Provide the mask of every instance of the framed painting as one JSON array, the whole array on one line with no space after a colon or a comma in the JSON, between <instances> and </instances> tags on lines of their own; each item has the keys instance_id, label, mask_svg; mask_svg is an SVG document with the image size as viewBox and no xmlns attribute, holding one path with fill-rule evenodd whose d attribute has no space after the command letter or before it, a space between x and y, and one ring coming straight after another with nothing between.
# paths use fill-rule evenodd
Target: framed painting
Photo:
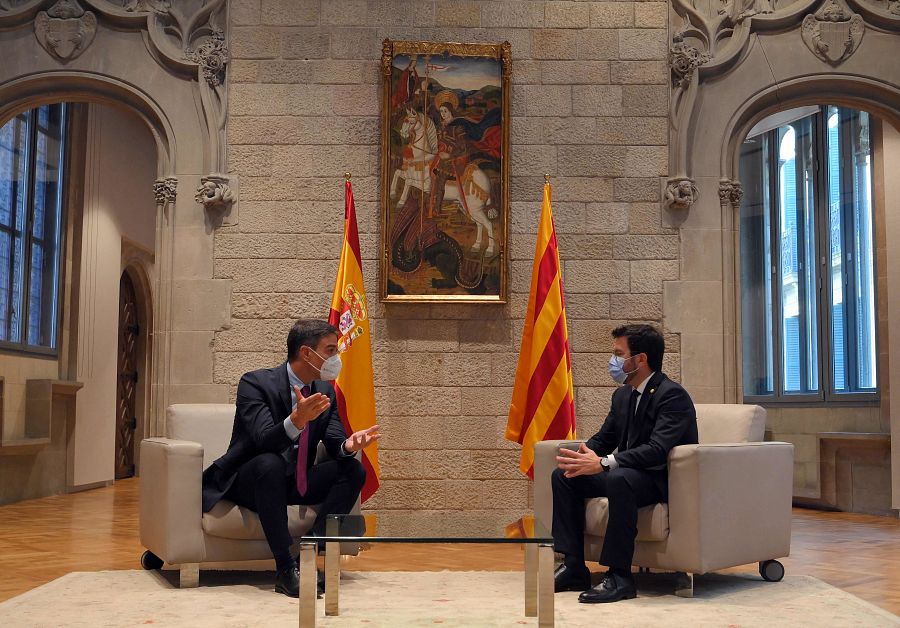
<instances>
[{"instance_id":1,"label":"framed painting","mask_svg":"<svg viewBox=\"0 0 900 628\"><path fill-rule=\"evenodd\" d=\"M381 204L382 254L380 279L381 297L384 301L505 303L507 298L508 268L507 256L509 165L510 44L468 44L384 40L382 58L382 177Z\"/></svg>"}]
</instances>

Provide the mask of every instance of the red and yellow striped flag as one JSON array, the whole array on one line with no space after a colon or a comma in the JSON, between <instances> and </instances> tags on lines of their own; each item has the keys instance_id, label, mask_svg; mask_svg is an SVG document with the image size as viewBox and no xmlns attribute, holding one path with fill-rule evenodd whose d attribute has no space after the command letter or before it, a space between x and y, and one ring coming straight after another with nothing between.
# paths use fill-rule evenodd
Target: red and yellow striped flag
<instances>
[{"instance_id":1,"label":"red and yellow striped flag","mask_svg":"<svg viewBox=\"0 0 900 628\"><path fill-rule=\"evenodd\" d=\"M328 322L338 328L340 335L338 344L343 368L335 382L335 389L340 415L348 435L370 427L376 424L376 416L370 328L361 263L361 258L356 215L351 183L348 176L345 183L345 213L344 238ZM365 502L379 487L378 443L374 442L362 452L362 462L367 474L360 498Z\"/></svg>"},{"instance_id":2,"label":"red and yellow striped flag","mask_svg":"<svg viewBox=\"0 0 900 628\"><path fill-rule=\"evenodd\" d=\"M520 464L521 471L533 479L534 444L542 440L575 438L576 423L568 337L560 262L551 206L551 187L549 182L544 185L542 210L538 231L529 299L505 438L522 444Z\"/></svg>"}]
</instances>

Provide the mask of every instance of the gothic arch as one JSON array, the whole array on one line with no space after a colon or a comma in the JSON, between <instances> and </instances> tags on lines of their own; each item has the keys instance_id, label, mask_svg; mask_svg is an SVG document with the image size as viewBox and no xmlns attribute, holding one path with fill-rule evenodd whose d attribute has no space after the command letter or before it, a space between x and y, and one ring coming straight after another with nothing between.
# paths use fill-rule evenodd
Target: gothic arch
<instances>
[{"instance_id":1,"label":"gothic arch","mask_svg":"<svg viewBox=\"0 0 900 628\"><path fill-rule=\"evenodd\" d=\"M174 175L172 169L176 161L176 138L172 124L159 104L146 92L120 79L89 71L72 71L56 70L29 76L14 78L0 85L0 126L21 112L40 105L62 102L94 102L127 110L140 118L149 129L156 143L158 160L157 176L161 178Z\"/></svg>"},{"instance_id":2,"label":"gothic arch","mask_svg":"<svg viewBox=\"0 0 900 628\"><path fill-rule=\"evenodd\" d=\"M884 0L800 0L776 4L770 0L732 0L708 10L688 0L673 0L673 34L669 60L672 76L670 108L670 179L662 182L668 215L680 226L682 271L679 281L667 284L664 307L671 330L681 333L682 371L685 386L696 385L701 401L741 402L741 379L739 249L738 219L742 190L738 175L740 146L753 124L778 111L811 104L840 104L866 110L900 131L900 64L890 63L900 45L900 14ZM818 27L828 17L846 27L846 37L831 43L830 47L816 46L816 38L828 35ZM894 507L900 503L900 448L894 447ZM900 277L897 252L888 261L888 272ZM894 402L900 402L896 384L889 389ZM895 421L891 431L900 439L900 422ZM686 308L691 317L679 315Z\"/></svg>"},{"instance_id":3,"label":"gothic arch","mask_svg":"<svg viewBox=\"0 0 900 628\"><path fill-rule=\"evenodd\" d=\"M777 112L807 105L833 104L851 107L869 112L900 130L900 87L886 82L866 77L835 74L802 77L771 86L767 89L752 96L734 114L728 122L724 135L725 140L721 147L721 177L738 181L738 158L741 144L749 131L759 121ZM896 103L896 108L888 103Z\"/></svg>"},{"instance_id":4,"label":"gothic arch","mask_svg":"<svg viewBox=\"0 0 900 628\"><path fill-rule=\"evenodd\" d=\"M129 110L147 124L157 146L157 178L151 190L134 190L134 194L154 194L157 210L152 305L153 334L151 386L152 407L149 432L154 436L165 432L165 407L174 400L190 398L189 387L172 378L172 363L178 360L179 343L173 343L173 334L210 333L223 323L184 316L179 309L190 295L202 291L222 302L230 287L212 278L211 261L193 256L186 261L178 256L188 250L210 250L215 227L236 217L236 181L222 173L227 172L225 125L227 109L226 71L229 63L226 0L194 0L176 3L165 0L4 0L0 2L0 47L4 52L0 72L0 123L36 104L65 101L95 102ZM54 21L78 22L68 41L48 36ZM210 381L204 390L208 398L219 394Z\"/></svg>"}]
</instances>

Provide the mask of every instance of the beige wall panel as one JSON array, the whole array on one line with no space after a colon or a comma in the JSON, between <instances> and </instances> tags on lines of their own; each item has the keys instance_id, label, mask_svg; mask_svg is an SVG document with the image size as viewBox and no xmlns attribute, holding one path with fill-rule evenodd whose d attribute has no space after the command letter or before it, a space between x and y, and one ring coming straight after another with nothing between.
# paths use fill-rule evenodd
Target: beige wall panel
<instances>
[{"instance_id":1,"label":"beige wall panel","mask_svg":"<svg viewBox=\"0 0 900 628\"><path fill-rule=\"evenodd\" d=\"M82 240L82 257L79 306L78 364L75 379L85 384L76 397L76 418L71 447L74 456L72 485L77 486L112 480L114 476L118 329L119 283L121 275L121 244L124 237L148 250L153 250L156 224L156 208L151 197L133 191L150 189L156 176L156 153L152 138L145 125L134 116L106 106L92 105L89 110Z\"/></svg>"}]
</instances>

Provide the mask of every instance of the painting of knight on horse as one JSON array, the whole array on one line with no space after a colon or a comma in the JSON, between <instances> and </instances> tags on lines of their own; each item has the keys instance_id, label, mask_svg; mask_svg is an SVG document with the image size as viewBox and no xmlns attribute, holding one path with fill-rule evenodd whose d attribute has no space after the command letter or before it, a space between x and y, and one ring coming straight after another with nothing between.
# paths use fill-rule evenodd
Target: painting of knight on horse
<instances>
[{"instance_id":1,"label":"painting of knight on horse","mask_svg":"<svg viewBox=\"0 0 900 628\"><path fill-rule=\"evenodd\" d=\"M505 301L506 296L507 162L508 72L502 67L509 57L502 54L504 45L466 44L434 44L426 42L385 42L386 54L391 53L383 62L384 71L382 235L384 250L382 265L382 297L388 300L439 301Z\"/></svg>"}]
</instances>

